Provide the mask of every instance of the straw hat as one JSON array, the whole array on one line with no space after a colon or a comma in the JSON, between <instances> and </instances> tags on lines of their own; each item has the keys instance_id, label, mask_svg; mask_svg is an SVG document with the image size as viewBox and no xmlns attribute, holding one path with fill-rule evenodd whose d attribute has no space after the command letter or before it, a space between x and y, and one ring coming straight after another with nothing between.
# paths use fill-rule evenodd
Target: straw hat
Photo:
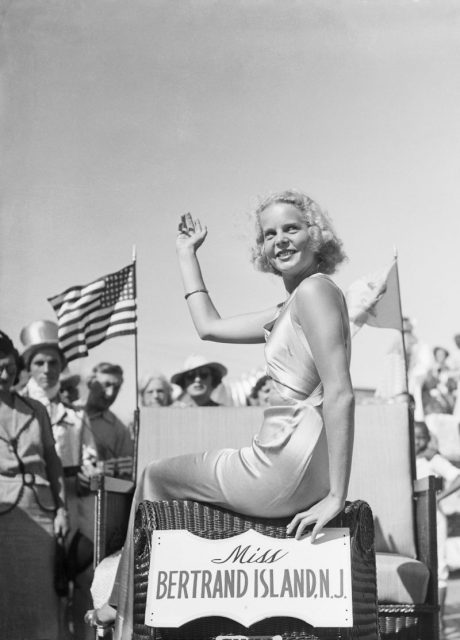
<instances>
[{"instance_id":1,"label":"straw hat","mask_svg":"<svg viewBox=\"0 0 460 640\"><path fill-rule=\"evenodd\" d=\"M20 335L20 340L24 346L24 350L22 354L26 368L29 369L30 363L34 355L43 348L55 348L61 359L63 368L66 364L65 358L62 351L59 347L58 336L58 325L52 321L46 320L38 320L31 323L22 329Z\"/></svg>"},{"instance_id":2,"label":"straw hat","mask_svg":"<svg viewBox=\"0 0 460 640\"><path fill-rule=\"evenodd\" d=\"M220 381L227 373L226 367L219 363L210 361L205 357L201 355L191 355L185 361L182 369L171 377L171 382L184 388L184 378L187 373L196 369L204 367L207 367L216 373L216 377Z\"/></svg>"}]
</instances>

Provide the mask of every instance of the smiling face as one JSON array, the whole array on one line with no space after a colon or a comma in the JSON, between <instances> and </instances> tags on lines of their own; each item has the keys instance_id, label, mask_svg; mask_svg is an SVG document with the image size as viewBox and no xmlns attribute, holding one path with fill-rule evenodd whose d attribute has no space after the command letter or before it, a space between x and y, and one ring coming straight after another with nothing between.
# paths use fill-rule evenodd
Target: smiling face
<instances>
[{"instance_id":1,"label":"smiling face","mask_svg":"<svg viewBox=\"0 0 460 640\"><path fill-rule=\"evenodd\" d=\"M35 353L30 362L30 372L31 376L42 389L47 390L52 388L58 384L59 380L59 376L62 370L62 362L57 350L51 347L44 347Z\"/></svg>"},{"instance_id":2,"label":"smiling face","mask_svg":"<svg viewBox=\"0 0 460 640\"><path fill-rule=\"evenodd\" d=\"M307 223L301 211L291 203L275 202L260 213L260 224L262 231L264 252L271 265L283 278L300 280L316 271L316 259L311 247L310 237Z\"/></svg>"}]
</instances>

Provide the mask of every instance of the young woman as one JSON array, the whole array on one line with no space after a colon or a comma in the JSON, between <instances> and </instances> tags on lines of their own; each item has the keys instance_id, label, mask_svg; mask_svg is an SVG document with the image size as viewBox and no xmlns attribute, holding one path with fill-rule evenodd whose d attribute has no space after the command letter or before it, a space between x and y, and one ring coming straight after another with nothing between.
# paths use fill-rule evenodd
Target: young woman
<instances>
[{"instance_id":1,"label":"young woman","mask_svg":"<svg viewBox=\"0 0 460 640\"><path fill-rule=\"evenodd\" d=\"M287 293L286 302L265 310L228 318L220 318L205 285L196 253L206 238L207 230L188 213L181 218L177 240L177 252L185 289L185 297L198 334L202 339L230 343L257 343L266 341L267 371L273 381L272 405L265 410L263 425L250 446L237 450L210 451L155 462L147 466L137 487L131 517L131 527L137 505L143 500L168 499L191 499L220 505L241 513L264 517L293 516L287 531L299 538L312 524L312 542L329 521L343 509L346 497L352 456L354 400L349 371L350 349L350 330L344 295L328 276L345 257L340 240L336 236L328 219L316 203L303 193L288 191L270 196L255 211L257 233L253 259L257 267L282 277ZM132 632L132 603L133 557L131 536L127 537L111 602L117 609L116 640L129 640ZM114 616L114 610L107 606L98 612L99 620L109 622Z\"/></svg>"}]
</instances>

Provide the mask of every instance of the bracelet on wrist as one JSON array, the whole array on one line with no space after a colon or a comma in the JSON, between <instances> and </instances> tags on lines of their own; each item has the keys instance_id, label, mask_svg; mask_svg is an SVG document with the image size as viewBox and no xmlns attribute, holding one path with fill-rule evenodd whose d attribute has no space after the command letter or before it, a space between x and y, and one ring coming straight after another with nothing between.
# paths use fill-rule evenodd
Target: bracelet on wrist
<instances>
[{"instance_id":1,"label":"bracelet on wrist","mask_svg":"<svg viewBox=\"0 0 460 640\"><path fill-rule=\"evenodd\" d=\"M196 290L195 290L184 295L186 296L184 296L185 300L186 300L191 296L197 293L203 293L208 294L208 290L206 289L198 289Z\"/></svg>"}]
</instances>

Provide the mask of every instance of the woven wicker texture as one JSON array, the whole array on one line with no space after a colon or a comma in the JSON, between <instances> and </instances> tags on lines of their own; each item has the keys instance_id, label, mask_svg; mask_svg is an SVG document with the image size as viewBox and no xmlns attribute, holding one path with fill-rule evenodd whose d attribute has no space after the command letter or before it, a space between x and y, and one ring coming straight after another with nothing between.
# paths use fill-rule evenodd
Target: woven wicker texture
<instances>
[{"instance_id":1,"label":"woven wicker texture","mask_svg":"<svg viewBox=\"0 0 460 640\"><path fill-rule=\"evenodd\" d=\"M196 620L176 629L154 629L145 625L144 620L150 557L151 534L153 530L186 529L199 536L210 539L220 539L234 536L251 528L265 535L277 538L286 538L286 526L291 518L270 520L239 515L220 508L191 501L174 501L144 502L138 508L134 531L135 545L134 594L134 640L210 640L219 635L229 635L264 636L281 635L284 640L376 640L378 636L377 607L373 521L371 510L365 502L358 501L348 504L342 513L329 524L333 527L349 527L351 536L352 577L354 627L350 629L324 628L314 628L302 621L290 618L270 618L259 622L247 628L229 619L215 617Z\"/></svg>"},{"instance_id":2,"label":"woven wicker texture","mask_svg":"<svg viewBox=\"0 0 460 640\"><path fill-rule=\"evenodd\" d=\"M382 640L418 640L426 636L421 635L421 626L420 624L422 615L429 618L433 615L434 606L421 604L416 605L412 604L399 604L391 605L389 604L379 605L379 627Z\"/></svg>"}]
</instances>

